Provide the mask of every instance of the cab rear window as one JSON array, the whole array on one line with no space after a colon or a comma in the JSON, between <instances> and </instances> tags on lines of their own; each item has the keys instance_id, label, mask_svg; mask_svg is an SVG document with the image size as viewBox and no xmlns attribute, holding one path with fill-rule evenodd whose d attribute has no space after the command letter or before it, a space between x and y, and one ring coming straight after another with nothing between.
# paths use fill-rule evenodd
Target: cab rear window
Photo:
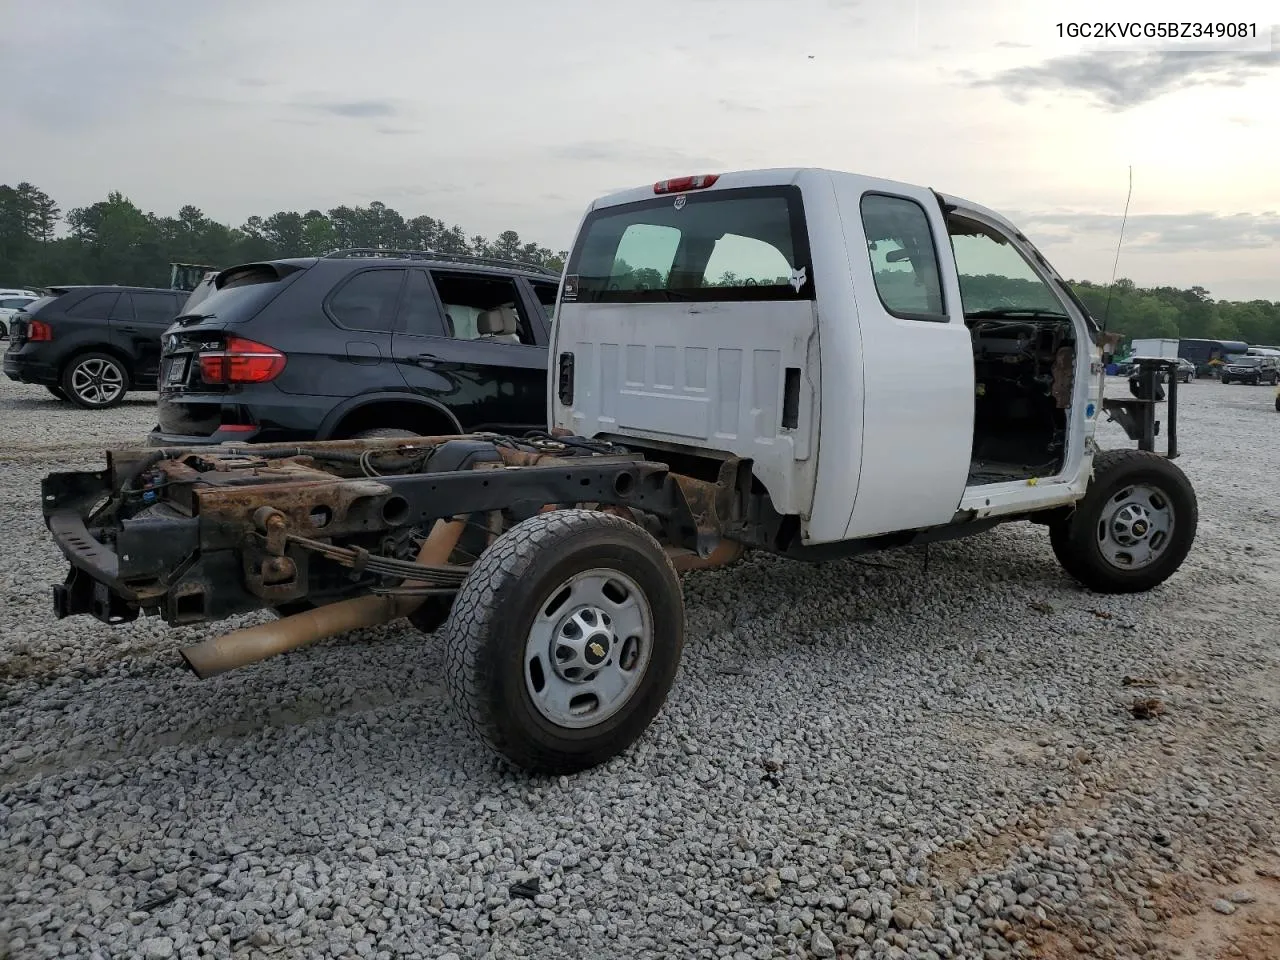
<instances>
[{"instance_id":1,"label":"cab rear window","mask_svg":"<svg viewBox=\"0 0 1280 960\"><path fill-rule=\"evenodd\" d=\"M800 191L798 186L719 190L662 197L594 211L585 221L568 264L562 299L566 302L621 303L636 302L778 300L809 300L815 293Z\"/></svg>"}]
</instances>

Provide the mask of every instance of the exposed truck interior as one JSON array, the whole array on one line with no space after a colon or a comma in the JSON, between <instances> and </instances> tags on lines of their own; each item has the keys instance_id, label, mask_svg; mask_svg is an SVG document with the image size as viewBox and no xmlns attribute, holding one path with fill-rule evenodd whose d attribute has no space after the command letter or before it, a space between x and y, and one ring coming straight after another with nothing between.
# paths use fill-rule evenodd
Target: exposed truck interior
<instances>
[{"instance_id":1,"label":"exposed truck interior","mask_svg":"<svg viewBox=\"0 0 1280 960\"><path fill-rule=\"evenodd\" d=\"M956 256L966 323L972 338L975 378L975 418L969 485L1053 476L1063 468L1076 356L1076 337L1072 322L1047 284L1001 233L975 220L952 214L948 219L949 236Z\"/></svg>"}]
</instances>

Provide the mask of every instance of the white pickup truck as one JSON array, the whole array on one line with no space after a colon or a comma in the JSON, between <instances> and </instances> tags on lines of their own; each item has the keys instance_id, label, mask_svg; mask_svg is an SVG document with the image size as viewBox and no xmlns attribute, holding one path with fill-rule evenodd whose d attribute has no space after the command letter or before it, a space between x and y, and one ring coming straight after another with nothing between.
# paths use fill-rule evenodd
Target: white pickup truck
<instances>
[{"instance_id":1,"label":"white pickup truck","mask_svg":"<svg viewBox=\"0 0 1280 960\"><path fill-rule=\"evenodd\" d=\"M753 548L811 561L964 536L1013 519L1042 523L1065 570L1093 591L1150 590L1175 572L1188 554L1198 524L1195 491L1175 464L1176 378L1168 383L1168 457L1154 453L1155 411L1171 360L1145 360L1132 398L1104 400L1097 326L1061 278L1016 227L985 207L926 188L822 169L780 169L673 179L597 200L583 218L558 292L548 381L550 434L349 441L229 450L111 452L105 472L50 475L42 491L46 520L73 569L53 595L58 616L90 613L111 624L149 613L186 625L269 606L289 615L182 649L192 671L208 676L299 647L328 634L404 616L426 631L443 627L449 685L460 711L485 743L518 766L541 771L581 770L617 754L642 734L661 708L678 669L685 625L677 570L726 562ZM1141 449L1097 452L1093 435L1105 408Z\"/></svg>"}]
</instances>

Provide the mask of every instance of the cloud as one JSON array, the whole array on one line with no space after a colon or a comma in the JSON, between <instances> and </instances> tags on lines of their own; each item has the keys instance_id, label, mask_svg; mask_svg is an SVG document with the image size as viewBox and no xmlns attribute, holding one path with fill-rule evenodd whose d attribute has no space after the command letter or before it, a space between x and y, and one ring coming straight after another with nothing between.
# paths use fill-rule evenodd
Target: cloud
<instances>
[{"instance_id":1,"label":"cloud","mask_svg":"<svg viewBox=\"0 0 1280 960\"><path fill-rule=\"evenodd\" d=\"M1162 50L1147 52L1088 52L1057 57L1040 64L1011 68L989 76L969 79L972 86L997 88L1015 102L1024 103L1032 92L1065 92L1085 95L1109 110L1121 111L1152 101L1175 91L1196 86L1238 87L1270 70L1280 69L1280 55L1274 52L1178 51Z\"/></svg>"},{"instance_id":2,"label":"cloud","mask_svg":"<svg viewBox=\"0 0 1280 960\"><path fill-rule=\"evenodd\" d=\"M625 163L656 166L666 165L683 169L721 167L725 165L720 159L703 155L687 154L679 150L654 147L628 140L598 140L567 143L553 147L550 152L555 159L579 162Z\"/></svg>"},{"instance_id":3,"label":"cloud","mask_svg":"<svg viewBox=\"0 0 1280 960\"><path fill-rule=\"evenodd\" d=\"M369 118L392 117L398 115L398 110L390 100L371 99L367 100L321 102L305 105L306 108L348 118Z\"/></svg>"},{"instance_id":4,"label":"cloud","mask_svg":"<svg viewBox=\"0 0 1280 960\"><path fill-rule=\"evenodd\" d=\"M1227 250L1257 249L1280 246L1280 212L1269 211L1261 213L1220 214L1203 212L1184 214L1153 214L1131 215L1125 227L1124 248L1167 253L1190 251L1221 252ZM1083 234L1105 235L1115 241L1120 234L1121 214L1051 213L1024 213L1015 218L1032 234L1037 234L1047 242L1072 240Z\"/></svg>"}]
</instances>

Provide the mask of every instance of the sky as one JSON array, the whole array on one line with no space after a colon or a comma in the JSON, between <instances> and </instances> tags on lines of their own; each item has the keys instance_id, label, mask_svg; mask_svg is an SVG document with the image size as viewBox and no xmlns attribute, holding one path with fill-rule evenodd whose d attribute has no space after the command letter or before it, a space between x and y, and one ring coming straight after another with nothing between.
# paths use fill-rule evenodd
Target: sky
<instances>
[{"instance_id":1,"label":"sky","mask_svg":"<svg viewBox=\"0 0 1280 960\"><path fill-rule=\"evenodd\" d=\"M1015 221L1067 277L1108 282L1133 168L1133 189L1118 271L1141 285L1205 286L1219 299L1280 298L1280 41L1271 52L1269 19L1280 23L1280 4L1240 0L1189 4L1188 19L1257 22L1262 35L1247 49L1103 48L1059 35L1055 23L1082 19L1093 0L654 0L641 5L590 0L364 0L212 0L0 0L0 63L7 81L0 102L0 183L34 182L68 210L119 190L144 209L170 215L190 202L218 221L238 226L250 215L381 201L408 216L426 214L490 237L506 229L556 250L568 248L585 206L597 195L674 176L776 166L820 166L923 184L995 208ZM1180 0L1107 0L1107 21L1168 21Z\"/></svg>"}]
</instances>

